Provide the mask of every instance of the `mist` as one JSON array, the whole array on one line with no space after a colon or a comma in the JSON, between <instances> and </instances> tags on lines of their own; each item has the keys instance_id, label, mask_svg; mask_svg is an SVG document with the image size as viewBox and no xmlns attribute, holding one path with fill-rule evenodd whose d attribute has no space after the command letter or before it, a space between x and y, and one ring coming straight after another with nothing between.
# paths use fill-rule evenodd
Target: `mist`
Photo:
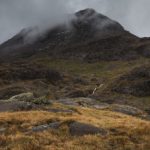
<instances>
[{"instance_id":1,"label":"mist","mask_svg":"<svg viewBox=\"0 0 150 150\"><path fill-rule=\"evenodd\" d=\"M32 26L41 26L45 28L61 23L68 19L68 14L72 14L76 11L87 8L94 8L99 12L106 15L122 24L126 29L140 37L150 36L150 21L148 17L150 10L149 8L150 4L150 0L91 0L36 0L0 0L0 43L1 43L7 40L24 28Z\"/></svg>"}]
</instances>

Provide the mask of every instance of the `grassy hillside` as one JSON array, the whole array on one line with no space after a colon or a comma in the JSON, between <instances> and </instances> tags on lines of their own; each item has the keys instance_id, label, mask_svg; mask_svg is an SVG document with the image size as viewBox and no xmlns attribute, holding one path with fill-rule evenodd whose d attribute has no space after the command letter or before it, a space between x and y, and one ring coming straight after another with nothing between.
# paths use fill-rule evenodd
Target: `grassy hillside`
<instances>
[{"instance_id":1,"label":"grassy hillside","mask_svg":"<svg viewBox=\"0 0 150 150\"><path fill-rule=\"evenodd\" d=\"M73 60L54 60L47 57L42 58L34 59L36 63L43 64L49 67L50 68L56 69L65 74L74 78L81 78L79 79L84 80L88 83L84 85L85 84L78 83L80 84L75 84L70 81L67 80L66 84L61 85L65 87L67 83L69 88L74 90L79 89L77 90L93 91L96 86L97 88L100 84L104 85L100 88L98 88L94 96L98 99L103 102L114 103L128 104L142 109L146 110L150 108L150 95L144 96L137 96L128 94L124 94L111 91L111 88L118 86L119 82L118 83L118 78L122 77L122 76L127 74L134 69L139 67L142 66L142 67L150 64L150 59L147 59L143 58L135 60L127 61L102 61L96 62L91 63ZM60 94L63 95L63 89L61 94L61 91ZM134 82L138 82L138 79L137 81ZM91 94L90 92L89 95Z\"/></svg>"},{"instance_id":2,"label":"grassy hillside","mask_svg":"<svg viewBox=\"0 0 150 150\"><path fill-rule=\"evenodd\" d=\"M6 149L17 150L33 150L37 149L60 150L95 150L110 150L114 149L119 150L146 150L150 149L150 143L149 145L150 137L150 122L146 121L133 117L109 111L103 110L97 110L88 108L78 107L71 108L76 111L72 113L55 113L44 111L15 112L9 113L10 112L1 113L0 118L0 149L2 150ZM74 121L76 121L92 125L99 128L104 130L107 133L103 135L99 134L88 135L78 136L74 136L70 135L69 124ZM52 129L50 128L43 131L35 132L32 129L33 127L53 122L60 121L62 125L57 129ZM55 103L54 108L69 109L69 107L64 106L56 104ZM2 127L5 131L3 134Z\"/></svg>"}]
</instances>

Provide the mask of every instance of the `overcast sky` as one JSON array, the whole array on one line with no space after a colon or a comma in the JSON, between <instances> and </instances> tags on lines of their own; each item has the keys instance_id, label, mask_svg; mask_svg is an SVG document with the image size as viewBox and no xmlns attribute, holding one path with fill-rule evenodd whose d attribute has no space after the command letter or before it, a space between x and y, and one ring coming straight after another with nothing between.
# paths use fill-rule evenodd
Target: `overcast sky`
<instances>
[{"instance_id":1,"label":"overcast sky","mask_svg":"<svg viewBox=\"0 0 150 150\"><path fill-rule=\"evenodd\" d=\"M98 12L102 13L119 22L128 30L133 33L139 36L150 36L150 21L149 17L150 11L150 0L0 0L0 43L1 43L11 37L18 32L23 28L30 26L38 25L40 24L44 25L48 25L61 22L65 18L66 14L74 13L75 11L86 8L95 8Z\"/></svg>"}]
</instances>

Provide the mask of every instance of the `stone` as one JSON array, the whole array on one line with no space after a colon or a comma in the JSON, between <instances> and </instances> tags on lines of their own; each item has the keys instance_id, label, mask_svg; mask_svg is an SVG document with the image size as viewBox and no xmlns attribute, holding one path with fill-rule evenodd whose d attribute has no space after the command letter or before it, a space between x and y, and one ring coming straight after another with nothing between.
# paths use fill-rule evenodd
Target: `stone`
<instances>
[{"instance_id":1,"label":"stone","mask_svg":"<svg viewBox=\"0 0 150 150\"><path fill-rule=\"evenodd\" d=\"M16 102L12 103L12 107L11 105L13 111L29 111L36 108L37 107L33 104L29 102L19 101L21 102Z\"/></svg>"},{"instance_id":2,"label":"stone","mask_svg":"<svg viewBox=\"0 0 150 150\"><path fill-rule=\"evenodd\" d=\"M131 106L125 105L116 105L118 104L114 105L116 104L112 105L112 106L111 110L114 111L126 114L128 115L137 116L143 115L145 113L143 111L137 108Z\"/></svg>"},{"instance_id":3,"label":"stone","mask_svg":"<svg viewBox=\"0 0 150 150\"><path fill-rule=\"evenodd\" d=\"M29 93L24 93L17 95L14 96L9 99L11 101L30 101L34 100L34 96L33 93L27 92Z\"/></svg>"},{"instance_id":4,"label":"stone","mask_svg":"<svg viewBox=\"0 0 150 150\"><path fill-rule=\"evenodd\" d=\"M100 105L93 105L92 107L96 109L102 109L100 110L105 109L109 108L109 105L107 104L102 104Z\"/></svg>"},{"instance_id":5,"label":"stone","mask_svg":"<svg viewBox=\"0 0 150 150\"><path fill-rule=\"evenodd\" d=\"M73 136L77 136L92 135L98 134L102 135L106 135L107 134L106 130L105 130L101 128L96 127L88 124L78 122L75 122L71 123L69 127L70 129L70 134Z\"/></svg>"},{"instance_id":6,"label":"stone","mask_svg":"<svg viewBox=\"0 0 150 150\"><path fill-rule=\"evenodd\" d=\"M37 105L51 105L52 103L52 101L47 99L45 96L43 97L36 98L31 102Z\"/></svg>"},{"instance_id":7,"label":"stone","mask_svg":"<svg viewBox=\"0 0 150 150\"><path fill-rule=\"evenodd\" d=\"M8 102L0 103L0 112L16 111L28 111L34 109L38 108L37 107L37 106L31 103L22 101L16 101L18 102L14 101L11 101L13 102Z\"/></svg>"},{"instance_id":8,"label":"stone","mask_svg":"<svg viewBox=\"0 0 150 150\"><path fill-rule=\"evenodd\" d=\"M52 129L58 129L61 123L59 122L53 122L53 123L41 125L33 127L32 130L34 132L41 132L45 130L47 130L51 128Z\"/></svg>"},{"instance_id":9,"label":"stone","mask_svg":"<svg viewBox=\"0 0 150 150\"><path fill-rule=\"evenodd\" d=\"M4 132L8 129L4 128L0 128L0 134L6 133Z\"/></svg>"},{"instance_id":10,"label":"stone","mask_svg":"<svg viewBox=\"0 0 150 150\"><path fill-rule=\"evenodd\" d=\"M67 99L61 99L57 100L57 102L63 104L63 105L74 106L79 106L78 102L77 104L76 101L74 99L70 99L66 98Z\"/></svg>"}]
</instances>

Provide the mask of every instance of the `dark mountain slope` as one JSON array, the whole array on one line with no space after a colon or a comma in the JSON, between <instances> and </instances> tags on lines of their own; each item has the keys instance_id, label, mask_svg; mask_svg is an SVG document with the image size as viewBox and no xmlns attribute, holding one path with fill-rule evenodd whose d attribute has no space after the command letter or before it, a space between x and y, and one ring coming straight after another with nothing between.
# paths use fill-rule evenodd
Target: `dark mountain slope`
<instances>
[{"instance_id":1,"label":"dark mountain slope","mask_svg":"<svg viewBox=\"0 0 150 150\"><path fill-rule=\"evenodd\" d=\"M114 83L115 85L114 87L113 85L112 91L113 91L124 94L129 94L139 97L137 96L143 97L150 96L150 65L143 65L139 67L137 67L135 68L126 74L122 76ZM116 82L118 83L116 86Z\"/></svg>"},{"instance_id":2,"label":"dark mountain slope","mask_svg":"<svg viewBox=\"0 0 150 150\"><path fill-rule=\"evenodd\" d=\"M150 39L141 39L124 30L124 28L118 23L103 15L98 13L92 9L86 9L76 13L72 19L66 24L59 25L53 28L48 30L41 34L41 33L38 27L28 28L23 30L18 34L0 46L0 61L11 60L15 60L19 58L24 58L29 57L33 55L41 55L41 53L45 53L53 58L67 58L85 60L89 61L90 60L94 61L101 60L116 60L125 59L123 60L133 59L137 58L141 56L147 57L150 53Z\"/></svg>"}]
</instances>

